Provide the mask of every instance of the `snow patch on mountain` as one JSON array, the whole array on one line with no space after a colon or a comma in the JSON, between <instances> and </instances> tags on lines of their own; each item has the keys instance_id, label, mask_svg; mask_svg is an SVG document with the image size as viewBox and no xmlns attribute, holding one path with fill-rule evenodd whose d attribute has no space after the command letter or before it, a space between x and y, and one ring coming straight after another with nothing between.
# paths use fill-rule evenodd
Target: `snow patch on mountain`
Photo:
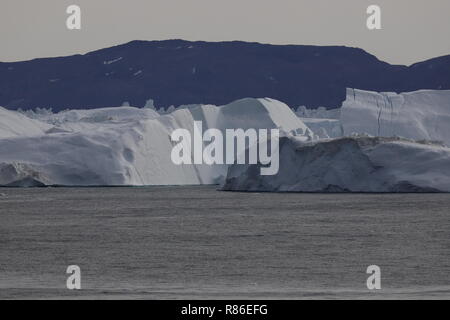
<instances>
[{"instance_id":1,"label":"snow patch on mountain","mask_svg":"<svg viewBox=\"0 0 450 320\"><path fill-rule=\"evenodd\" d=\"M118 57L118 58L110 60L104 61L103 64L105 65L109 65L117 62L122 60L124 58L122 57Z\"/></svg>"}]
</instances>

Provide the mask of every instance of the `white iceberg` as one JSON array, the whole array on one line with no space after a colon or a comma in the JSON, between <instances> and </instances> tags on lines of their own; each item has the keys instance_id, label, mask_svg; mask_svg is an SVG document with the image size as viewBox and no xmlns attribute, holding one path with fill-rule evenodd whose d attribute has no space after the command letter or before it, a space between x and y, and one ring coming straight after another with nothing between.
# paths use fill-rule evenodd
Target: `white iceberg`
<instances>
[{"instance_id":1,"label":"white iceberg","mask_svg":"<svg viewBox=\"0 0 450 320\"><path fill-rule=\"evenodd\" d=\"M184 128L193 133L194 120L203 121L204 128L231 129L263 128L270 129L277 128L284 132L301 137L304 141L311 140L312 133L287 105L273 99L243 99L224 106L201 105L178 109L170 114L161 115L151 108L140 109L126 106L122 107L87 110L72 110L53 114L48 112L34 115L35 119L31 119L17 112L0 109L6 116L0 118L0 185L66 185L70 186L109 185L182 185L219 183L227 173L227 165L174 165L171 160L171 152L174 144L169 136L176 128Z\"/></svg>"},{"instance_id":2,"label":"white iceberg","mask_svg":"<svg viewBox=\"0 0 450 320\"><path fill-rule=\"evenodd\" d=\"M397 94L393 93L378 93L349 89L347 92L347 98L341 110L341 120L344 131L344 135L349 135L353 133L367 133L374 136L382 136L386 137L397 136L415 140L420 140L441 141L450 146L450 90L422 90L413 92Z\"/></svg>"},{"instance_id":3,"label":"white iceberg","mask_svg":"<svg viewBox=\"0 0 450 320\"><path fill-rule=\"evenodd\" d=\"M29 118L23 114L19 112L11 111L4 108L0 107L0 138L27 137L40 135L44 134L46 130L49 130L52 126L46 123Z\"/></svg>"},{"instance_id":4,"label":"white iceberg","mask_svg":"<svg viewBox=\"0 0 450 320\"><path fill-rule=\"evenodd\" d=\"M259 171L259 165L231 165L223 189L234 191L267 191L290 192L450 192L450 148L444 146L427 143L420 143L398 138L367 137L361 136L318 141L306 144L292 137L285 137L280 140L280 169L277 175L271 176L260 176Z\"/></svg>"},{"instance_id":5,"label":"white iceberg","mask_svg":"<svg viewBox=\"0 0 450 320\"><path fill-rule=\"evenodd\" d=\"M347 96L341 108L332 110L318 112L306 111L300 108L297 114L319 138L330 138L342 136L350 136L356 134L367 134L372 136L393 137L401 137L414 140L440 141L450 147L450 90L423 90L401 94L391 93L381 93L352 89L347 89Z\"/></svg>"}]
</instances>

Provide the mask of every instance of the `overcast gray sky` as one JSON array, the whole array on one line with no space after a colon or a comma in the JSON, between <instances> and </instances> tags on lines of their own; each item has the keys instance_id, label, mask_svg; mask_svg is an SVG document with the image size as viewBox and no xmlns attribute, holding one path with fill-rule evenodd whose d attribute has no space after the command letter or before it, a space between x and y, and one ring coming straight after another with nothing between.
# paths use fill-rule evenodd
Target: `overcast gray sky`
<instances>
[{"instance_id":1,"label":"overcast gray sky","mask_svg":"<svg viewBox=\"0 0 450 320\"><path fill-rule=\"evenodd\" d=\"M179 38L189 40L221 41L228 40L239 40L278 44L344 45L362 48L387 62L399 64L409 64L442 55L450 54L450 0L219 0L25 0L0 0L0 61L15 61L43 57L67 55L86 52L134 40L154 40ZM65 24L67 18L66 9L69 4L78 4L82 10L82 31L68 31ZM369 31L366 27L366 8L373 3L382 8L382 30Z\"/></svg>"}]
</instances>

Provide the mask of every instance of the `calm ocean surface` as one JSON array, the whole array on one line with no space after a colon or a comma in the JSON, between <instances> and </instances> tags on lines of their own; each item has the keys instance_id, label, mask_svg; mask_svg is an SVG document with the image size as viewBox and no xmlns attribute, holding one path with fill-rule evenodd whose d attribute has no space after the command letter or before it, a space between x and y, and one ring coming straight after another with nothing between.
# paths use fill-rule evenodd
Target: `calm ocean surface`
<instances>
[{"instance_id":1,"label":"calm ocean surface","mask_svg":"<svg viewBox=\"0 0 450 320\"><path fill-rule=\"evenodd\" d=\"M264 299L359 298L363 299L420 298L450 298L450 194L298 194L232 193L216 191L216 187L190 187L0 189L0 298L91 298L114 299L118 298L171 299ZM382 291L372 292L366 288L366 267L376 264L381 267ZM80 265L82 290L74 292L66 289L66 268L70 265Z\"/></svg>"}]
</instances>

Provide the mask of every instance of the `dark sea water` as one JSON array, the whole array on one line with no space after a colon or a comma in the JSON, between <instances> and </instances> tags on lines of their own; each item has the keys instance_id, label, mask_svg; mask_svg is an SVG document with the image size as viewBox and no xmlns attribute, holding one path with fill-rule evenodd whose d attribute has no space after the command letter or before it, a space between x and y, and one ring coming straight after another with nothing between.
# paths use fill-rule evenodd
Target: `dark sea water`
<instances>
[{"instance_id":1,"label":"dark sea water","mask_svg":"<svg viewBox=\"0 0 450 320\"><path fill-rule=\"evenodd\" d=\"M425 298L450 298L450 194L302 194L226 193L209 186L205 187L91 188L0 189L0 298L69 298L220 299L267 299L354 298L358 299ZM377 264L381 269L382 289L373 293L366 288L366 267ZM80 265L82 291L66 290L66 268L70 265Z\"/></svg>"}]
</instances>

